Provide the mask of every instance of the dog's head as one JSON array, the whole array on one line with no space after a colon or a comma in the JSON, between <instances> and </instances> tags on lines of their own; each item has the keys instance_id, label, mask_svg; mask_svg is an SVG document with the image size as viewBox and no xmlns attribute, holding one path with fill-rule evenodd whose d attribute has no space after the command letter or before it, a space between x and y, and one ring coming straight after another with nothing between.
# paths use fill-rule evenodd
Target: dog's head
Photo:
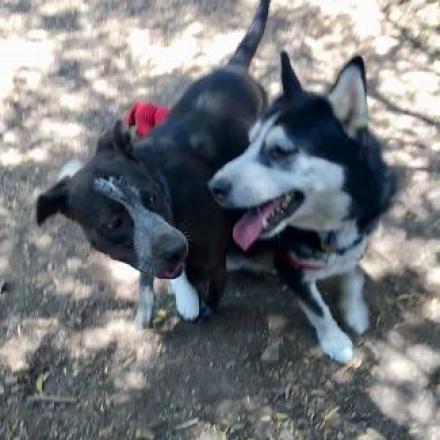
<instances>
[{"instance_id":1,"label":"dog's head","mask_svg":"<svg viewBox=\"0 0 440 440\"><path fill-rule=\"evenodd\" d=\"M129 134L119 121L113 129L106 132L99 140L95 156L84 166L66 173L56 185L38 197L37 204L37 222L40 226L48 217L60 213L79 224L93 247L115 259L129 264L142 272L161 278L172 278L180 274L187 251L187 242L182 233L169 224L172 220L171 207L163 180L152 170L147 169L144 163L137 159ZM98 183L103 180L114 182L122 181L131 188L136 188L136 194L139 200L130 212L124 204L99 189ZM138 237L142 237L142 243L138 243Z\"/></svg>"},{"instance_id":2,"label":"dog's head","mask_svg":"<svg viewBox=\"0 0 440 440\"><path fill-rule=\"evenodd\" d=\"M287 54L282 52L281 63L283 93L268 109L250 131L250 146L243 154L220 169L209 184L217 201L227 208L250 208L234 228L234 237L237 243L246 250L256 239L271 237L288 225L310 230L325 231L338 229L349 219L357 218L361 223L383 211L393 191L392 178L382 160L378 145L368 130L365 70L362 58L356 56L342 68L333 86L326 95L319 95L304 90L292 68Z\"/></svg>"}]
</instances>

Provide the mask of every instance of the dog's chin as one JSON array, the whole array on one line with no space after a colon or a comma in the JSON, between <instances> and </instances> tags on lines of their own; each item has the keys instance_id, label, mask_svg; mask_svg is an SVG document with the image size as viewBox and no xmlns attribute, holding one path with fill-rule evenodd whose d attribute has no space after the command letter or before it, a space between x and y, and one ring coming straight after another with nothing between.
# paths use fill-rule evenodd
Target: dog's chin
<instances>
[{"instance_id":1,"label":"dog's chin","mask_svg":"<svg viewBox=\"0 0 440 440\"><path fill-rule=\"evenodd\" d=\"M173 279L177 278L182 275L184 268L184 262L180 262L170 267L162 270L157 273L155 277L161 279Z\"/></svg>"},{"instance_id":2,"label":"dog's chin","mask_svg":"<svg viewBox=\"0 0 440 440\"><path fill-rule=\"evenodd\" d=\"M157 265L151 263L147 266L140 267L136 265L131 266L133 267L146 276L160 279L164 279L169 280L177 278L182 275L185 266L183 261L177 263L173 265L168 265L164 266L163 264Z\"/></svg>"},{"instance_id":3,"label":"dog's chin","mask_svg":"<svg viewBox=\"0 0 440 440\"><path fill-rule=\"evenodd\" d=\"M292 190L277 197L247 210L246 212L234 226L233 235L235 243L245 251L251 247L254 242L260 239L267 239L272 237L281 231L303 203L305 197L303 193L296 190Z\"/></svg>"}]
</instances>

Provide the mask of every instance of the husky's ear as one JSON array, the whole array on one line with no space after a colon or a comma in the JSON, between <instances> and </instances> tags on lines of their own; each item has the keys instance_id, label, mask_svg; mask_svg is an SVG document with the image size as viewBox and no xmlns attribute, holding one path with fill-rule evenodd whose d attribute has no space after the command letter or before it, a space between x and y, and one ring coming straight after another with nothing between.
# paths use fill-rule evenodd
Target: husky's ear
<instances>
[{"instance_id":1,"label":"husky's ear","mask_svg":"<svg viewBox=\"0 0 440 440\"><path fill-rule=\"evenodd\" d=\"M67 216L68 209L67 205L68 197L68 184L70 180L70 177L65 177L49 190L38 197L36 208L36 216L37 224L40 225L45 222L47 218L61 212Z\"/></svg>"},{"instance_id":2,"label":"husky's ear","mask_svg":"<svg viewBox=\"0 0 440 440\"><path fill-rule=\"evenodd\" d=\"M362 57L356 56L347 63L341 70L335 82L328 95L328 98L332 106L336 117L340 120L346 131L350 136L354 137L359 129L367 128L368 124L367 93L366 87L365 66Z\"/></svg>"},{"instance_id":3,"label":"husky's ear","mask_svg":"<svg viewBox=\"0 0 440 440\"><path fill-rule=\"evenodd\" d=\"M281 78L284 96L289 98L294 96L297 93L302 90L300 82L291 65L290 59L287 52L283 51L280 53L281 69Z\"/></svg>"}]
</instances>

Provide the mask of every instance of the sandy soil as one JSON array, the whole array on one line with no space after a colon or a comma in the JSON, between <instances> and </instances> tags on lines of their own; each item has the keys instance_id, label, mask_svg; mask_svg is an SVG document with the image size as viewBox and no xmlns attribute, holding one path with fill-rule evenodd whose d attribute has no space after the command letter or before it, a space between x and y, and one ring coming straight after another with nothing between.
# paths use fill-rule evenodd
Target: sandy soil
<instances>
[{"instance_id":1,"label":"sandy soil","mask_svg":"<svg viewBox=\"0 0 440 440\"><path fill-rule=\"evenodd\" d=\"M440 113L439 2L374 0L362 1L274 0L268 30L251 70L274 96L278 89L278 50L287 48L303 82L318 91L329 85L340 65L356 52L364 54L367 64L371 125L384 140L387 159L400 169L401 189L398 200L374 238L363 266L368 278L366 289L371 311L371 327L364 336L356 339L356 360L343 368L323 356L291 293L274 278L231 276L220 312L211 322L194 325L182 323L176 317L172 298L162 295L154 329L139 331L131 323L136 302L135 272L90 250L78 228L60 217L52 220L42 229L36 228L34 212L35 197L55 181L58 169L70 157L86 159L93 153L98 133L137 98L147 98L171 105L190 82L222 61L234 48L253 12L254 0L125 0L2 0L0 8L0 438L9 439L296 439L440 439L439 387L440 373L440 250L439 119ZM31 401L47 394L68 398L67 403ZM271 362L262 355L268 347L272 352Z\"/></svg>"}]
</instances>

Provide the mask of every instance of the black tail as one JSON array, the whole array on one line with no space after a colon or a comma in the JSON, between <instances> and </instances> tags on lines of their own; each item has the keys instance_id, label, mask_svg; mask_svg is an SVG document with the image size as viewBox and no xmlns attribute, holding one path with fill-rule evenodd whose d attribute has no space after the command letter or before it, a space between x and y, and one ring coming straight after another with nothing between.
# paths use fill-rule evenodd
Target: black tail
<instances>
[{"instance_id":1,"label":"black tail","mask_svg":"<svg viewBox=\"0 0 440 440\"><path fill-rule=\"evenodd\" d=\"M259 5L251 24L242 40L230 60L228 64L242 66L246 68L249 66L260 42L264 33L266 22L267 22L270 0L260 0Z\"/></svg>"}]
</instances>

